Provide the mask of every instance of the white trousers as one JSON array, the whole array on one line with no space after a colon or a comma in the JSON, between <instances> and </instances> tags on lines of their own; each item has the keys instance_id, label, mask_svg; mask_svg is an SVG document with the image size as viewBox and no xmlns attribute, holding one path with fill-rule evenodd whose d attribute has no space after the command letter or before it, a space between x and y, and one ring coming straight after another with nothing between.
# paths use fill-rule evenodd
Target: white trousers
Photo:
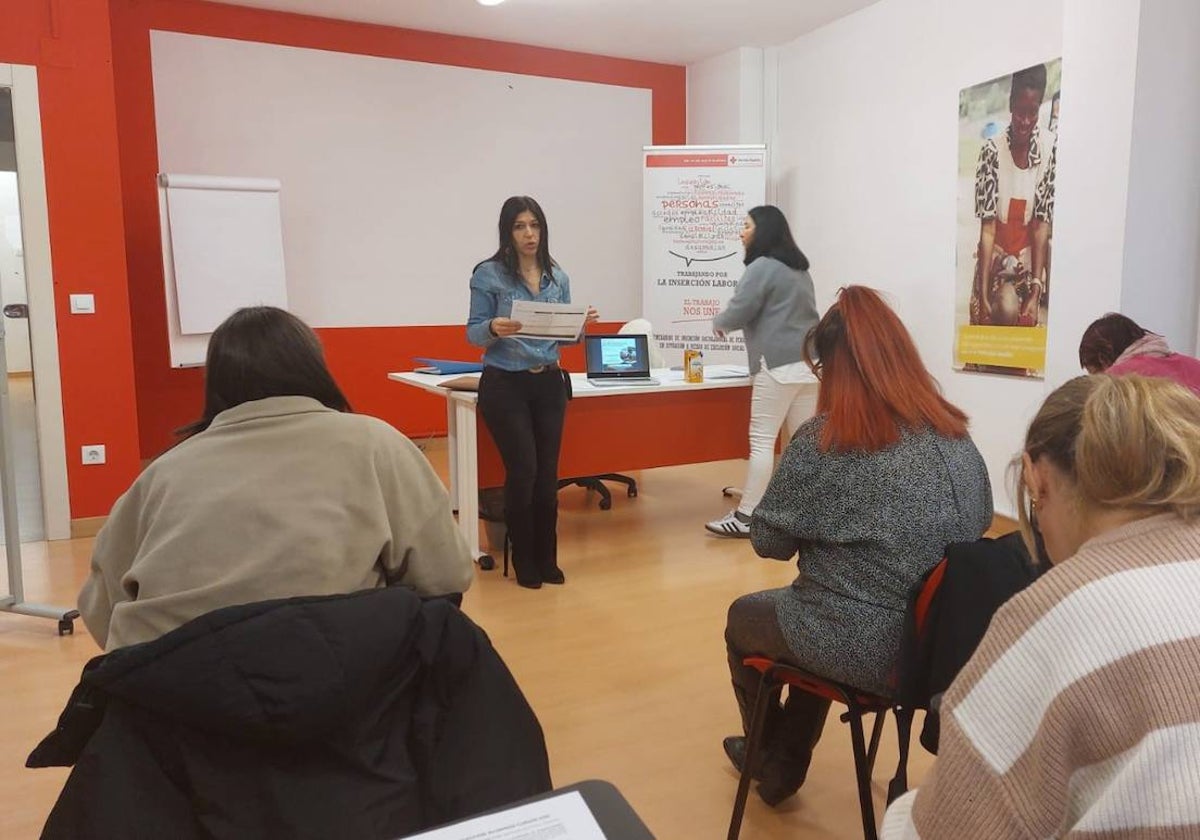
<instances>
[{"instance_id":1,"label":"white trousers","mask_svg":"<svg viewBox=\"0 0 1200 840\"><path fill-rule=\"evenodd\" d=\"M764 367L753 378L749 435L749 465L738 512L748 516L752 513L764 494L774 469L775 443L786 420L786 433L788 441L798 428L815 413L819 383L815 382L781 383L775 380Z\"/></svg>"}]
</instances>

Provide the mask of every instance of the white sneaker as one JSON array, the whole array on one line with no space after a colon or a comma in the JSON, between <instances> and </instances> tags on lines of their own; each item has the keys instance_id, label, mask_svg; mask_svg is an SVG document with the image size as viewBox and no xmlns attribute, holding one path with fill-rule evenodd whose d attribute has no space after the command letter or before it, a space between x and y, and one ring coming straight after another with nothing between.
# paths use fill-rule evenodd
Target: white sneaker
<instances>
[{"instance_id":1,"label":"white sneaker","mask_svg":"<svg viewBox=\"0 0 1200 840\"><path fill-rule=\"evenodd\" d=\"M725 537L749 538L750 534L749 523L741 519L736 510L731 510L727 515L719 519L706 523L705 528L710 532Z\"/></svg>"}]
</instances>

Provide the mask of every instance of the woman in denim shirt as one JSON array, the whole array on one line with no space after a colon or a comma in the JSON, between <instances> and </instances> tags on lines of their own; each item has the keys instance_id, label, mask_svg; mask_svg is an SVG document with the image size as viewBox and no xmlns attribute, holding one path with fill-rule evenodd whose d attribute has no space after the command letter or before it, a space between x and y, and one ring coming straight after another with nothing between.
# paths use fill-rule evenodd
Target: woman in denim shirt
<instances>
[{"instance_id":1,"label":"woman in denim shirt","mask_svg":"<svg viewBox=\"0 0 1200 840\"><path fill-rule=\"evenodd\" d=\"M505 466L505 520L512 547L512 561L520 586L539 589L543 583L562 584L566 578L557 565L557 484L558 462L569 382L558 363L558 342L517 337L521 324L510 317L514 300L570 303L569 277L549 256L547 218L534 198L516 195L504 201L499 218L499 247L495 254L475 267L470 283L470 308L467 326L468 341L484 348L484 370L479 383L478 407L496 443ZM588 321L597 320L595 310L589 310Z\"/></svg>"}]
</instances>

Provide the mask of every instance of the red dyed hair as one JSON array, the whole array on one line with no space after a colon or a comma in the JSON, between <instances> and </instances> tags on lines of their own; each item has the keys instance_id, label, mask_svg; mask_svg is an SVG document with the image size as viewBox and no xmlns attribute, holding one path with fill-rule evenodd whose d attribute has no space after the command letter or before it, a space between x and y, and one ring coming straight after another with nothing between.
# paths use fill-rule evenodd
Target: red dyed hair
<instances>
[{"instance_id":1,"label":"red dyed hair","mask_svg":"<svg viewBox=\"0 0 1200 840\"><path fill-rule=\"evenodd\" d=\"M967 415L940 395L940 388L925 367L907 329L877 291L863 286L849 286L840 291L838 299L809 335L804 355L821 379L816 411L827 416L819 445L825 451L879 451L898 442L902 429L918 430L929 428L946 437L961 438L967 434Z\"/></svg>"}]
</instances>

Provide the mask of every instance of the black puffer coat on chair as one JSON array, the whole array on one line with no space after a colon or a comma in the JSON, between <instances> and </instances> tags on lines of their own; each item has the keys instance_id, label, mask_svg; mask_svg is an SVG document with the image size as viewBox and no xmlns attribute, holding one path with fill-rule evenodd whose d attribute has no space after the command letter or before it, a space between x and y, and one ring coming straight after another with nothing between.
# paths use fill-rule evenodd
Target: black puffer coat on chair
<instances>
[{"instance_id":1,"label":"black puffer coat on chair","mask_svg":"<svg viewBox=\"0 0 1200 840\"><path fill-rule=\"evenodd\" d=\"M75 765L43 831L46 838L396 838L551 789L545 744L540 725L513 678L483 632L448 601L422 601L407 589L391 588L340 596L288 599L227 608L207 614L154 641L114 651L89 662L55 730L29 756L28 767Z\"/></svg>"}]
</instances>

